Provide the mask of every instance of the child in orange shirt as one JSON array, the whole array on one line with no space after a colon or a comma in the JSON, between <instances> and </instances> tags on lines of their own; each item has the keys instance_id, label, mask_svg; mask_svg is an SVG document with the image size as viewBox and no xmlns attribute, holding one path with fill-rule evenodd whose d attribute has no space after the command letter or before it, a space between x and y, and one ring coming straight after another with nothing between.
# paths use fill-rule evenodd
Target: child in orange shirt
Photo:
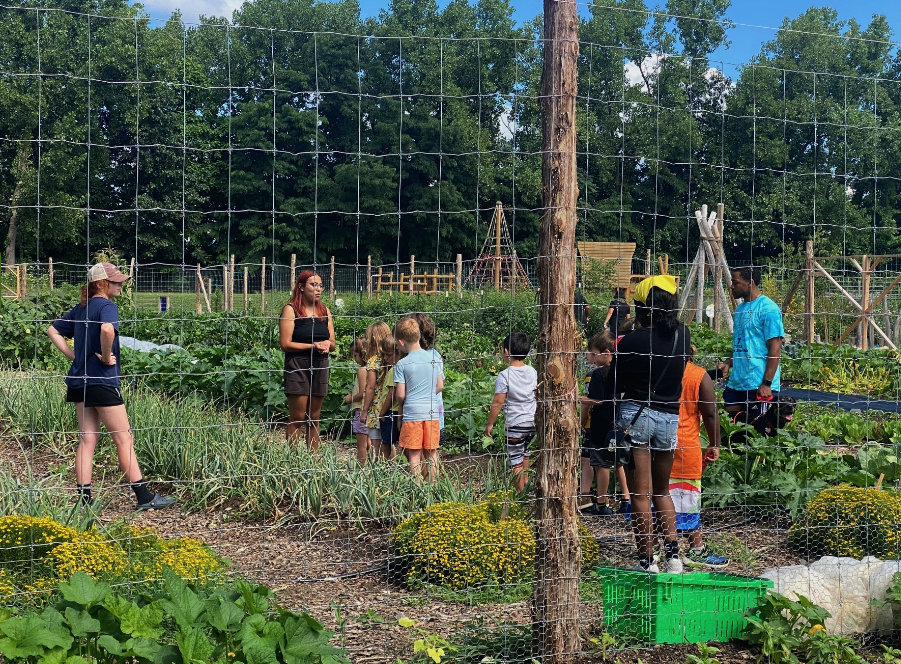
<instances>
[{"instance_id":1,"label":"child in orange shirt","mask_svg":"<svg viewBox=\"0 0 901 664\"><path fill-rule=\"evenodd\" d=\"M718 568L728 564L730 560L705 547L701 533L700 506L702 473L705 459L712 462L719 459L720 429L713 381L703 368L689 361L686 365L683 377L677 433L677 442L669 484L669 490L675 506L677 531L688 536L690 548L682 558L686 565ZM700 439L700 425L703 420L709 443L706 451L702 451Z\"/></svg>"}]
</instances>

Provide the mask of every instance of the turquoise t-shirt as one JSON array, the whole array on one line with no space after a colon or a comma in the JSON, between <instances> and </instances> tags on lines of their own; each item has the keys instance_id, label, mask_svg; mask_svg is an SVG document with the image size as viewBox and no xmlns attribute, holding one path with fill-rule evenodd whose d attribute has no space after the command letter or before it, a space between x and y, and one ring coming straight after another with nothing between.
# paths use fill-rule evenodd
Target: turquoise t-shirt
<instances>
[{"instance_id":1,"label":"turquoise t-shirt","mask_svg":"<svg viewBox=\"0 0 901 664\"><path fill-rule=\"evenodd\" d=\"M749 302L742 301L736 309L734 317L733 336L733 364L728 383L729 387L736 390L756 390L763 380L768 353L767 340L785 337L781 310L770 298L761 295ZM780 387L781 365L776 371L771 386L773 391L779 391Z\"/></svg>"}]
</instances>

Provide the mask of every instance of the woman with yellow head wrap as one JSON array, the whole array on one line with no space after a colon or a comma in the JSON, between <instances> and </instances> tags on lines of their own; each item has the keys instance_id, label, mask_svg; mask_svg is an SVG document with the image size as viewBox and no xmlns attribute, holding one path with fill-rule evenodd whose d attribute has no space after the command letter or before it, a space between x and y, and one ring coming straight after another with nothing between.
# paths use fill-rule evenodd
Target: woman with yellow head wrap
<instances>
[{"instance_id":1,"label":"woman with yellow head wrap","mask_svg":"<svg viewBox=\"0 0 901 664\"><path fill-rule=\"evenodd\" d=\"M679 556L674 504L669 494L669 480L677 438L678 417L684 369L691 347L690 332L678 321L677 286L675 279L668 275L658 275L639 282L634 295L637 321L641 328L620 339L608 376L608 394L613 394L617 404L617 427L628 432L626 438L633 457L627 477L631 494L633 523L638 549L638 569L652 573L661 571L654 559L655 536L651 508L652 503L664 530L664 553L667 572L678 573L682 571L682 564Z\"/></svg>"}]
</instances>

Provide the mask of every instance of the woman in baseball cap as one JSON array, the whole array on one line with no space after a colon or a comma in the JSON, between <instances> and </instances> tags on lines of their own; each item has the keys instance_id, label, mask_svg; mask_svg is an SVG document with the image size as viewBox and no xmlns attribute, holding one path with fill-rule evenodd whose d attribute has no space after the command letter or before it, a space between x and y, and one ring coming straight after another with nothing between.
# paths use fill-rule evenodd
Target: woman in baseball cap
<instances>
[{"instance_id":1,"label":"woman in baseball cap","mask_svg":"<svg viewBox=\"0 0 901 664\"><path fill-rule=\"evenodd\" d=\"M56 348L72 362L65 380L67 388L66 401L75 404L79 428L79 442L76 453L75 466L77 489L81 503L92 504L91 488L93 458L102 423L106 428L116 444L120 466L136 496L138 509L159 509L173 505L175 499L149 491L135 455L132 432L120 390L120 349L118 335L118 307L111 299L121 294L123 284L128 278L114 264L103 262L92 265L87 274L87 284L82 290L82 301L48 327L47 333ZM74 339L73 347L68 346L67 339Z\"/></svg>"}]
</instances>

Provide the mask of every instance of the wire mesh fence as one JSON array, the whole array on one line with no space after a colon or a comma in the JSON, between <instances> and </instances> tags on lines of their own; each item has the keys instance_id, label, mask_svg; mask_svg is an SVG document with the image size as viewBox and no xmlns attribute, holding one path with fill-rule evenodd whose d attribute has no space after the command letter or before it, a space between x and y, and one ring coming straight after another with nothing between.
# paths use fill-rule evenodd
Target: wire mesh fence
<instances>
[{"instance_id":1,"label":"wire mesh fence","mask_svg":"<svg viewBox=\"0 0 901 664\"><path fill-rule=\"evenodd\" d=\"M594 6L582 22L574 128L579 200L562 225L580 241L635 245L617 266L543 251L556 210L543 199L542 161L560 153L545 148L540 80L546 42L535 27L510 25L506 3L452 4L421 17L399 5L364 26L343 3L312 6L254 0L228 21L152 23L133 7L84 11L0 5L0 106L13 99L16 111L0 114L0 228L7 236L0 320L0 658L161 661L325 661L495 662L648 660L682 663L695 647L650 650L656 645L730 641L724 663L756 657L778 627L790 635L793 661L852 661L850 649L873 653L837 635L880 630L897 640L891 584L901 558L899 485L901 294L894 139L898 132L897 48L878 21L862 36L818 10L772 34L776 42L740 68L710 58L725 36L727 16L676 16L616 3ZM130 278L89 346L78 289L107 300L87 283L90 264L113 256ZM629 364L630 347L656 324L634 291L643 278L662 275L653 298L685 295L676 332ZM414 418L398 352L420 339L433 348ZM770 337L741 315L757 297L730 268L763 267L755 284L770 303ZM576 620L576 646L549 653L540 645L554 611ZM765 348L754 352L755 384L722 375L750 332ZM313 294L286 311L298 276L314 269ZM676 469L643 478L646 444ZM503 289L513 251L531 287ZM548 579L552 553L563 550L575 573ZM696 222L696 211L723 204L719 230ZM580 325L554 347L550 320L568 327L572 310ZM563 517L536 529L542 511L557 498ZM563 278L566 294L548 302L550 279ZM561 396L541 396L565 379L576 386ZM665 392L656 381L676 366L679 374ZM633 433L629 457L614 423ZM820 607L765 594L807 595ZM565 485L566 496L547 496L550 479ZM179 499L169 512L153 511L166 495ZM322 321L318 293L332 315Z\"/></svg>"}]
</instances>

